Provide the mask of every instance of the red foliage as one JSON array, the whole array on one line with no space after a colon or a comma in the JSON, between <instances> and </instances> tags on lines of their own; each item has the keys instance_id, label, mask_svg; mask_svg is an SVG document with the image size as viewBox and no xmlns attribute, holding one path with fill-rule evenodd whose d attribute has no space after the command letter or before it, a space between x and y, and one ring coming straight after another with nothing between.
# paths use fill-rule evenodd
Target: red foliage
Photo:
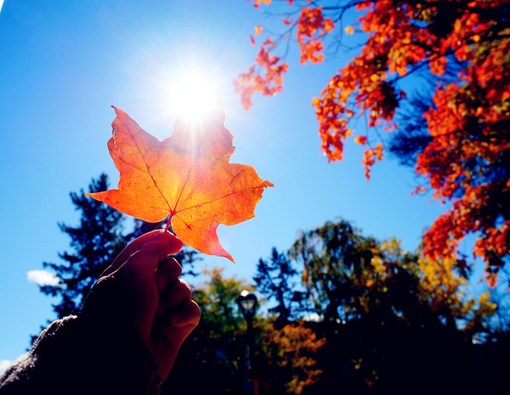
<instances>
[{"instance_id":1,"label":"red foliage","mask_svg":"<svg viewBox=\"0 0 510 395\"><path fill-rule=\"evenodd\" d=\"M242 103L245 109L249 109L252 105L251 97L256 92L261 92L262 95L271 96L281 92L283 85L283 74L287 72L288 64L282 61L283 60L270 52L276 45L269 37L261 46L255 60L256 64L249 69L246 73L239 75L237 80L234 82L236 90L240 95Z\"/></svg>"},{"instance_id":2,"label":"red foliage","mask_svg":"<svg viewBox=\"0 0 510 395\"><path fill-rule=\"evenodd\" d=\"M507 16L510 5L508 0L404 1L383 0L365 1L346 0L334 6L322 7L319 1L300 7L300 16L294 28L301 55L301 63L323 61L327 35L333 31L347 10L356 9L362 13L357 24L358 30L349 25L345 30L348 35L361 30L367 38L359 54L333 76L317 98L313 98L323 150L330 161L341 160L345 142L352 133L349 123L353 117L366 115L369 128L382 127L386 130L396 129L395 115L400 103L407 96L398 86L399 81L418 70L429 70L429 76L437 81L432 107L424 114L432 140L418 156L416 171L427 179L436 199L451 202L451 208L437 219L425 236L425 254L433 258L455 257L459 243L469 232L479 235L473 253L485 260L492 271L503 264L503 258L510 255L510 136L510 24ZM252 94L258 91L267 96L282 91L282 75L289 66L274 54L264 62L260 61L261 55L277 49L272 41L262 45L256 61L265 70L265 75L257 74L257 65L238 78L236 86L246 108L250 107ZM356 142L368 146L362 159L367 179L375 162L382 159L382 141L372 148L366 136L353 136ZM277 63L282 68L271 72Z\"/></svg>"}]
</instances>

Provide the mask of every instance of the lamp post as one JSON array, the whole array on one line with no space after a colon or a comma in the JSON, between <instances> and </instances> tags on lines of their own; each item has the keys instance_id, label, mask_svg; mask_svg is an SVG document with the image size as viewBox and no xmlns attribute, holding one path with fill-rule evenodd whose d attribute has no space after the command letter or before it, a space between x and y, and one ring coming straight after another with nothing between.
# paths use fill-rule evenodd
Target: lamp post
<instances>
[{"instance_id":1,"label":"lamp post","mask_svg":"<svg viewBox=\"0 0 510 395\"><path fill-rule=\"evenodd\" d=\"M254 358L255 340L253 326L253 317L254 317L257 305L257 298L255 294L247 291L243 290L237 300L239 306L241 311L247 322L247 333L249 352L249 356L252 376L254 391L254 395L259 395L258 386L258 380L255 367Z\"/></svg>"}]
</instances>

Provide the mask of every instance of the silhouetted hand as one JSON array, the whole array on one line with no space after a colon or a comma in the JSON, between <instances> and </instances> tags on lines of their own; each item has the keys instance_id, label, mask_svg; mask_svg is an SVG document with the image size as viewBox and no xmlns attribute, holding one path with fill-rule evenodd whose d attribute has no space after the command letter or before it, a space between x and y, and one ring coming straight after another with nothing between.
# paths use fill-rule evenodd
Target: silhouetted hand
<instances>
[{"instance_id":1,"label":"silhouetted hand","mask_svg":"<svg viewBox=\"0 0 510 395\"><path fill-rule=\"evenodd\" d=\"M158 366L158 372L161 379L166 377L173 365L179 348L184 340L198 324L201 314L198 305L191 300L192 290L184 280L179 279L182 270L176 259L167 256L179 252L183 245L180 240L168 232L162 231L154 231L141 236L128 245L101 276L86 301L82 310L84 315L99 316L104 320L113 319L118 320L127 326L124 330L133 332L152 353L154 359Z\"/></svg>"}]
</instances>

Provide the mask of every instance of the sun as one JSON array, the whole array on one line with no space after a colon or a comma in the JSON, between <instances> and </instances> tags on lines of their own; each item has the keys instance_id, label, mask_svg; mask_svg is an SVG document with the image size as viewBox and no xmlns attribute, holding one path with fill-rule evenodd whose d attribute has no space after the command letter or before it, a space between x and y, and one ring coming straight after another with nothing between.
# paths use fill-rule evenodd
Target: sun
<instances>
[{"instance_id":1,"label":"sun","mask_svg":"<svg viewBox=\"0 0 510 395\"><path fill-rule=\"evenodd\" d=\"M183 74L177 78L170 88L172 105L173 110L182 117L194 122L202 122L219 104L219 95L218 88L215 84L212 79L201 73L193 72L189 72Z\"/></svg>"}]
</instances>

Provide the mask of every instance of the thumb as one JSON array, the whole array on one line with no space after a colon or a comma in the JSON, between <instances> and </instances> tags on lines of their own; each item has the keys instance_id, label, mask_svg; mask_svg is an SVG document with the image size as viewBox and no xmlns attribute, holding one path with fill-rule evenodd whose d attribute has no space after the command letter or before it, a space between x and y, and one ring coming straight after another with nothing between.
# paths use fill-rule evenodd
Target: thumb
<instances>
[{"instance_id":1,"label":"thumb","mask_svg":"<svg viewBox=\"0 0 510 395\"><path fill-rule=\"evenodd\" d=\"M169 245L169 251L166 252L167 255L171 255L175 254L181 250L183 245L182 241L172 234L166 231L156 230L155 231L149 232L139 237L127 245L119 255L115 259L110 267L105 270L100 277L105 277L119 269L130 257L146 245L154 241L159 242L163 241L167 238Z\"/></svg>"},{"instance_id":2,"label":"thumb","mask_svg":"<svg viewBox=\"0 0 510 395\"><path fill-rule=\"evenodd\" d=\"M166 231L157 231L149 241L139 247L135 252L131 254L118 270L119 273L125 270L134 270L141 275L149 275L152 277L159 263L165 260L169 254L176 254L182 247L182 241Z\"/></svg>"}]
</instances>

